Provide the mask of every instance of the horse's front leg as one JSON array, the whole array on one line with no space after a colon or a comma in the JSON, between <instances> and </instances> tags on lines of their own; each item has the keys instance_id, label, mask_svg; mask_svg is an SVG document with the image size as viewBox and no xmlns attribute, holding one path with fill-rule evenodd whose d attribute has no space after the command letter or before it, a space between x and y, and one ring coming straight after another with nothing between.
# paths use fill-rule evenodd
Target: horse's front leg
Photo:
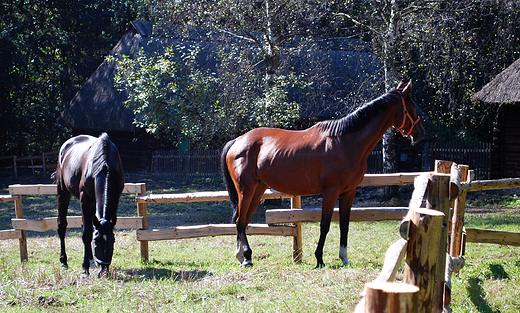
<instances>
[{"instance_id":1,"label":"horse's front leg","mask_svg":"<svg viewBox=\"0 0 520 313\"><path fill-rule=\"evenodd\" d=\"M342 194L339 197L339 204L340 226L340 247L339 256L345 266L351 264L348 260L347 249L348 236L350 216L351 209L355 195L356 191L355 189Z\"/></svg>"},{"instance_id":2,"label":"horse's front leg","mask_svg":"<svg viewBox=\"0 0 520 313\"><path fill-rule=\"evenodd\" d=\"M90 266L90 260L93 254L92 251L93 225L92 221L94 204L85 193L82 192L80 195L80 203L82 214L82 239L84 246L84 259L82 264L83 270L83 275L89 276L90 274L89 270Z\"/></svg>"},{"instance_id":3,"label":"horse's front leg","mask_svg":"<svg viewBox=\"0 0 520 313\"><path fill-rule=\"evenodd\" d=\"M317 262L316 268L321 268L325 266L323 259L323 250L326 238L327 235L330 229L330 225L336 200L338 195L332 192L323 193L322 212L320 226L320 235L317 247L315 251L315 255Z\"/></svg>"},{"instance_id":4,"label":"horse's front leg","mask_svg":"<svg viewBox=\"0 0 520 313\"><path fill-rule=\"evenodd\" d=\"M60 249L61 247L60 256L60 262L63 268L68 268L67 258L65 244L65 239L67 224L67 215L68 207L70 202L71 196L70 192L66 189L62 187L60 183L58 183L58 221L57 219L58 227L58 233L60 240Z\"/></svg>"}]
</instances>

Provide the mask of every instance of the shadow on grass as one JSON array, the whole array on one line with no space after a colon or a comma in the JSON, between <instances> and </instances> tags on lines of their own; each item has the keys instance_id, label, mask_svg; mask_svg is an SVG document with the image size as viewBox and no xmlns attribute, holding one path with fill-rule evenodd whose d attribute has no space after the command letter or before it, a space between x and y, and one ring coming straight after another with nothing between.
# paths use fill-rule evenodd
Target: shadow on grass
<instances>
[{"instance_id":1,"label":"shadow on grass","mask_svg":"<svg viewBox=\"0 0 520 313\"><path fill-rule=\"evenodd\" d=\"M211 274L204 270L186 270L174 271L166 267L178 266L180 262L165 262L154 260L145 263L146 267L144 270L131 269L118 271L122 274L119 278L124 281L129 281L137 279L152 280L166 280L192 282L200 280ZM196 266L196 263L183 263L183 265L192 266Z\"/></svg>"},{"instance_id":2,"label":"shadow on grass","mask_svg":"<svg viewBox=\"0 0 520 313\"><path fill-rule=\"evenodd\" d=\"M508 279L510 278L508 273L507 273L504 268L501 264L497 264L491 263L493 264L489 264L489 268L491 272L490 278L495 279Z\"/></svg>"},{"instance_id":3,"label":"shadow on grass","mask_svg":"<svg viewBox=\"0 0 520 313\"><path fill-rule=\"evenodd\" d=\"M473 277L469 279L469 285L467 289L470 296L470 299L475 306L479 312L488 313L500 313L500 310L495 310L490 306L485 297L485 292L482 286L483 280L477 277Z\"/></svg>"}]
</instances>

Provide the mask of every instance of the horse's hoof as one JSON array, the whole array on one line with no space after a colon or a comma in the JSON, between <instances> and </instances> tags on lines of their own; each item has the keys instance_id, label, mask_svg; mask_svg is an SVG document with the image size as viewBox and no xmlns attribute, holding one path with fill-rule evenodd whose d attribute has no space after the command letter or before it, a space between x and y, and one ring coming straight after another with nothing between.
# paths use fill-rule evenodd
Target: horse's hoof
<instances>
[{"instance_id":1,"label":"horse's hoof","mask_svg":"<svg viewBox=\"0 0 520 313\"><path fill-rule=\"evenodd\" d=\"M243 261L240 266L243 268L246 268L253 267L253 263L252 260L247 260L247 259Z\"/></svg>"},{"instance_id":2,"label":"horse's hoof","mask_svg":"<svg viewBox=\"0 0 520 313\"><path fill-rule=\"evenodd\" d=\"M322 262L318 262L315 268L316 269L320 269L325 267L325 264Z\"/></svg>"},{"instance_id":3,"label":"horse's hoof","mask_svg":"<svg viewBox=\"0 0 520 313\"><path fill-rule=\"evenodd\" d=\"M347 260L348 261L343 261L343 267L345 267L352 268L352 264Z\"/></svg>"},{"instance_id":4,"label":"horse's hoof","mask_svg":"<svg viewBox=\"0 0 520 313\"><path fill-rule=\"evenodd\" d=\"M62 264L61 267L63 269L68 269L68 265L66 264Z\"/></svg>"}]
</instances>

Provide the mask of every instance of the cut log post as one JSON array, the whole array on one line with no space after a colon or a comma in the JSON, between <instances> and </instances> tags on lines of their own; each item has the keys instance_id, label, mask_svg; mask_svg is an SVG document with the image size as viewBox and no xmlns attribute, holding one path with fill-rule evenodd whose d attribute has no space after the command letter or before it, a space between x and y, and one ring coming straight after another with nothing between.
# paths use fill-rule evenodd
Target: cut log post
<instances>
[{"instance_id":1,"label":"cut log post","mask_svg":"<svg viewBox=\"0 0 520 313\"><path fill-rule=\"evenodd\" d=\"M448 227L450 206L449 193L449 183L450 175L442 174L437 174L432 177L428 189L427 208L439 211L444 214L442 224L440 231L440 238L437 258L437 265L435 279L435 289L433 303L433 310L436 312L441 311L444 306L445 274L446 260L445 254L448 248Z\"/></svg>"},{"instance_id":2,"label":"cut log post","mask_svg":"<svg viewBox=\"0 0 520 313\"><path fill-rule=\"evenodd\" d=\"M466 199L467 191L462 191L455 200L454 205L452 218L451 223L451 230L450 249L449 251L451 256L455 258L461 256L462 249L461 245L462 241L462 232L464 224L465 205ZM468 172L469 166L465 165L459 165L458 169L461 174L460 179L462 182L466 182L468 178Z\"/></svg>"},{"instance_id":3,"label":"cut log post","mask_svg":"<svg viewBox=\"0 0 520 313\"><path fill-rule=\"evenodd\" d=\"M437 268L440 237L444 215L443 213L438 211L424 208L414 208L411 213L409 227L409 235L403 282L414 285L420 288L418 295L418 308L417 312L432 312L432 306L434 294L435 278Z\"/></svg>"},{"instance_id":4,"label":"cut log post","mask_svg":"<svg viewBox=\"0 0 520 313\"><path fill-rule=\"evenodd\" d=\"M377 313L381 312L398 313L417 312L419 287L413 285L402 283L388 282L386 283L367 283L365 286L366 293L365 302L365 313Z\"/></svg>"}]
</instances>

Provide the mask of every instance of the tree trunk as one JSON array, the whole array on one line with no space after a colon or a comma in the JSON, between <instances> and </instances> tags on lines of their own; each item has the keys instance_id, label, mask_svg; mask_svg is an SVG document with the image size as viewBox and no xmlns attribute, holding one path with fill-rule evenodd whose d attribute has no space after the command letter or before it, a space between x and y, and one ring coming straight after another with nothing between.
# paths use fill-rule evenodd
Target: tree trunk
<instances>
[{"instance_id":1,"label":"tree trunk","mask_svg":"<svg viewBox=\"0 0 520 313\"><path fill-rule=\"evenodd\" d=\"M397 3L397 0L391 0L391 10L387 33L387 41L384 46L384 59L385 89L388 91L393 88L395 73L395 68L394 61L396 49L396 37L398 33L399 23L399 15ZM389 129L384 135L382 139L383 167L383 173L395 173L397 170L397 164L395 138L396 135L393 129ZM385 199L390 199L399 196L399 186L385 186Z\"/></svg>"}]
</instances>

